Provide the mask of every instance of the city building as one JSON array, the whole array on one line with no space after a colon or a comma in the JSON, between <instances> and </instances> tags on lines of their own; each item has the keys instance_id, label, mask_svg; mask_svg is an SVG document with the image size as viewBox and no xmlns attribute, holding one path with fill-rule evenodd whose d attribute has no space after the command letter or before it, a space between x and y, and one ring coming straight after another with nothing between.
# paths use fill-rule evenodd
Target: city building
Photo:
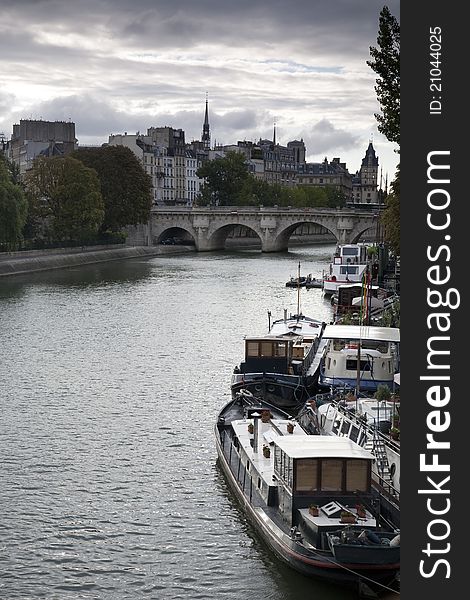
<instances>
[{"instance_id":1,"label":"city building","mask_svg":"<svg viewBox=\"0 0 470 600\"><path fill-rule=\"evenodd\" d=\"M383 194L378 192L378 168L379 162L373 146L372 141L370 141L364 157L359 171L357 171L353 179L353 204L375 204L382 200Z\"/></svg>"},{"instance_id":2,"label":"city building","mask_svg":"<svg viewBox=\"0 0 470 600\"><path fill-rule=\"evenodd\" d=\"M297 180L298 185L323 187L328 186L335 188L345 196L347 203L352 197L353 179L347 168L345 163L340 161L340 158L334 158L330 163L326 156L322 163L306 163L298 165Z\"/></svg>"},{"instance_id":3,"label":"city building","mask_svg":"<svg viewBox=\"0 0 470 600\"><path fill-rule=\"evenodd\" d=\"M24 177L26 171L32 167L33 160L39 156L63 156L69 154L77 148L77 140L75 136L75 122L32 120L20 120L20 124L14 124L12 136L8 144L7 156L19 167L20 177Z\"/></svg>"}]
</instances>

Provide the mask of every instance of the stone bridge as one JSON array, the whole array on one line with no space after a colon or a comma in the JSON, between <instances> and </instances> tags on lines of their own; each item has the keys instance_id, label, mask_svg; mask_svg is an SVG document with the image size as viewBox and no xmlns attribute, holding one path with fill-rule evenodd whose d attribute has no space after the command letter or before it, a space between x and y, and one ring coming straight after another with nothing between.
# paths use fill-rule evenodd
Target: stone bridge
<instances>
[{"instance_id":1,"label":"stone bridge","mask_svg":"<svg viewBox=\"0 0 470 600\"><path fill-rule=\"evenodd\" d=\"M357 242L365 231L376 226L380 212L375 209L371 210L346 208L338 209L324 208L228 207L173 207L160 206L152 208L149 224L129 229L128 243L138 245L157 245L171 235L193 240L197 251L210 251L223 249L228 235L237 226L244 226L255 232L260 237L262 252L284 251L288 249L289 238L299 225L310 223L323 226L331 232L341 244Z\"/></svg>"}]
</instances>

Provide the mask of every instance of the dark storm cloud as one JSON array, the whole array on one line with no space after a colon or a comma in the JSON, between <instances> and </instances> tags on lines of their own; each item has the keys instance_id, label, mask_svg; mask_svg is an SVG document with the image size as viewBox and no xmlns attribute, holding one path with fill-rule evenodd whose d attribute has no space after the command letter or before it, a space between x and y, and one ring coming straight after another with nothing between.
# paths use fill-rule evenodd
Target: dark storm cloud
<instances>
[{"instance_id":1,"label":"dark storm cloud","mask_svg":"<svg viewBox=\"0 0 470 600\"><path fill-rule=\"evenodd\" d=\"M95 32L97 24L109 34L127 44L152 47L187 47L196 44L233 44L250 42L255 46L266 44L278 48L280 58L294 48L308 52L313 48L320 49L327 43L328 52L341 54L346 46L350 53L358 52L363 43L375 43L378 14L385 2L376 0L297 0L294 4L283 0L238 0L234 2L215 0L171 0L80 0L80 2L63 0L25 0L16 3L2 2L6 15L15 23L27 22L67 28ZM399 15L399 0L392 0L387 3L394 15ZM21 35L16 45L21 45Z\"/></svg>"}]
</instances>

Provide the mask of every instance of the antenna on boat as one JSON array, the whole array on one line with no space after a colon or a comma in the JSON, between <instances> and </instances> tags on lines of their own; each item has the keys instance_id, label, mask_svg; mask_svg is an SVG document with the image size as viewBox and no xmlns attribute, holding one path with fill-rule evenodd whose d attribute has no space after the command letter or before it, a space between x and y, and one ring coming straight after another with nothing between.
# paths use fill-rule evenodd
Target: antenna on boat
<instances>
[{"instance_id":1,"label":"antenna on boat","mask_svg":"<svg viewBox=\"0 0 470 600\"><path fill-rule=\"evenodd\" d=\"M298 269L297 288L297 320L299 320L300 316L300 261L299 261L298 265Z\"/></svg>"},{"instance_id":2,"label":"antenna on boat","mask_svg":"<svg viewBox=\"0 0 470 600\"><path fill-rule=\"evenodd\" d=\"M268 321L268 331L270 331L271 327L271 316L272 314L270 310L267 311Z\"/></svg>"}]
</instances>

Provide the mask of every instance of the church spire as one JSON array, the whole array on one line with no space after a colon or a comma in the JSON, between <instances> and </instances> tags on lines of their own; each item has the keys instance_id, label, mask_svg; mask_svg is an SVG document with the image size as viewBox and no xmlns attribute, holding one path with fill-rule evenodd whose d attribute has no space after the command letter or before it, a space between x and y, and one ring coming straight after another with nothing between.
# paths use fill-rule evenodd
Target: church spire
<instances>
[{"instance_id":1,"label":"church spire","mask_svg":"<svg viewBox=\"0 0 470 600\"><path fill-rule=\"evenodd\" d=\"M274 119L273 139L273 145L275 148L276 144L276 122Z\"/></svg>"},{"instance_id":2,"label":"church spire","mask_svg":"<svg viewBox=\"0 0 470 600\"><path fill-rule=\"evenodd\" d=\"M203 146L205 150L210 150L210 130L208 114L208 94L206 91L205 117L204 121L201 141L203 142Z\"/></svg>"}]
</instances>

